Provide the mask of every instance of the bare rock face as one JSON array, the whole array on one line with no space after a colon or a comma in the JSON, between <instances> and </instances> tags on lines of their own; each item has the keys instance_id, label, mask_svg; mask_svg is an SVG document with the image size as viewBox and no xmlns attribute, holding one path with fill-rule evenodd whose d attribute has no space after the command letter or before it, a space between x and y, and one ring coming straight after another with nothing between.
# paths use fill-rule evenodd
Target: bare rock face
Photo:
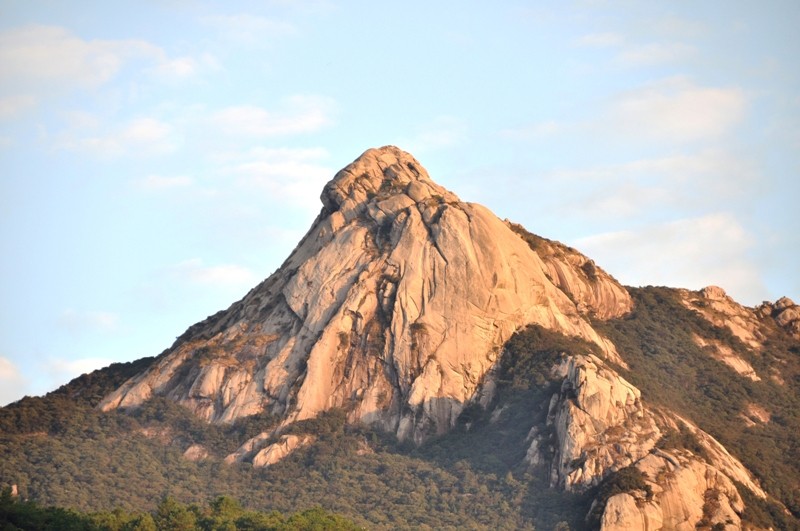
<instances>
[{"instance_id":1,"label":"bare rock face","mask_svg":"<svg viewBox=\"0 0 800 531\"><path fill-rule=\"evenodd\" d=\"M547 462L545 455L554 454L550 464L551 484L569 490L580 490L598 484L610 473L630 465L650 452L662 434L654 419L643 407L640 391L594 356L575 356L566 359L561 368L564 377L560 392L552 396L547 422L555 431L555 448L547 449L546 441L535 432L529 436L532 440L526 456L528 463L535 466Z\"/></svg>"},{"instance_id":2,"label":"bare rock face","mask_svg":"<svg viewBox=\"0 0 800 531\"><path fill-rule=\"evenodd\" d=\"M753 381L760 381L761 379L757 374L752 365L740 356L735 353L731 348L719 341L711 339L705 339L697 335L692 338L697 345L709 352L713 358L723 363L731 368L739 374Z\"/></svg>"},{"instance_id":3,"label":"bare rock face","mask_svg":"<svg viewBox=\"0 0 800 531\"><path fill-rule=\"evenodd\" d=\"M698 526L719 524L728 529L740 529L744 505L733 481L739 482L759 497L766 496L746 468L712 437L688 421L668 411L653 410L643 405L641 392L594 355L568 356L555 371L562 379L560 391L551 398L546 427L534 427L529 435L530 444L525 459L532 466L549 466L551 486L571 491L582 491L599 484L610 475L626 467L634 467L642 473L647 488L616 494L608 499L601 517L601 529L618 531L633 529L656 530L693 530ZM688 432L702 450L699 456L684 448L660 449L659 443L668 431Z\"/></svg>"},{"instance_id":4,"label":"bare rock face","mask_svg":"<svg viewBox=\"0 0 800 531\"><path fill-rule=\"evenodd\" d=\"M628 531L633 530L654 531L663 529L664 525L660 507L651 501L647 500L643 493L639 493L635 496L629 493L621 493L611 497L607 502L601 521L601 530L606 531Z\"/></svg>"},{"instance_id":5,"label":"bare rock face","mask_svg":"<svg viewBox=\"0 0 800 531\"><path fill-rule=\"evenodd\" d=\"M314 439L308 435L301 436L297 435L284 435L276 442L267 446L259 451L253 458L252 462L254 467L264 467L269 466L278 462L299 448L306 446L312 443Z\"/></svg>"},{"instance_id":6,"label":"bare rock face","mask_svg":"<svg viewBox=\"0 0 800 531\"><path fill-rule=\"evenodd\" d=\"M757 350L761 348L764 337L761 327L761 323L756 312L737 303L721 288L716 286L709 286L697 292L685 292L685 306L697 312L712 324L729 329L731 333L752 349Z\"/></svg>"},{"instance_id":7,"label":"bare rock face","mask_svg":"<svg viewBox=\"0 0 800 531\"><path fill-rule=\"evenodd\" d=\"M691 531L704 526L708 528L718 525L727 530L734 531L742 528L740 516L744 509L744 504L734 484L728 476L713 466L684 451L672 452L659 452L648 455L636 464L637 468L643 472L651 491L649 496L643 491L613 495L608 501L601 520L601 531L617 531L634 529Z\"/></svg>"},{"instance_id":8,"label":"bare rock face","mask_svg":"<svg viewBox=\"0 0 800 531\"><path fill-rule=\"evenodd\" d=\"M547 266L546 276L574 302L581 313L595 318L604 320L622 316L630 312L633 305L630 295L615 279L587 257L576 250L558 242L529 233L522 227L507 221L508 226L520 235L541 258Z\"/></svg>"},{"instance_id":9,"label":"bare rock face","mask_svg":"<svg viewBox=\"0 0 800 531\"><path fill-rule=\"evenodd\" d=\"M480 205L461 202L455 195L434 183L414 157L394 147L369 150L333 178L322 191L323 210L283 266L233 306L190 328L157 362L104 399L101 409L136 407L153 395L168 396L210 422L225 422L264 411L283 416L285 424L313 417L333 407L348 407L350 421L371 423L415 441L449 430L466 404L475 399L504 342L521 326L533 323L598 344L608 356L621 362L612 344L600 337L584 318L588 307L601 316L617 315L630 307L626 291L610 278L594 284L576 280L588 274L583 264L573 265L569 254L547 263L504 223Z\"/></svg>"}]
</instances>

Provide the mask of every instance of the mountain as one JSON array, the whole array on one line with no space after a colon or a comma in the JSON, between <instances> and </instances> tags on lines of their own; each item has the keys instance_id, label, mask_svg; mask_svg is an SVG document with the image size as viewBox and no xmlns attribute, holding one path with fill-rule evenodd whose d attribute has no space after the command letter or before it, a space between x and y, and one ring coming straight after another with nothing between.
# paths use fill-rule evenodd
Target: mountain
<instances>
[{"instance_id":1,"label":"mountain","mask_svg":"<svg viewBox=\"0 0 800 531\"><path fill-rule=\"evenodd\" d=\"M631 307L628 293L600 269L592 277L572 263L589 263L581 255L550 252L546 263L506 224L480 205L465 203L433 182L416 159L394 147L368 151L329 182L322 193L323 210L287 261L270 277L227 310L191 328L155 365L104 400L100 408L135 407L155 394L168 396L211 422L227 422L266 410L285 419L286 424L313 417L329 408L349 406L349 420L366 422L422 443L426 436L450 430L464 406L489 384L485 379L505 341L521 326L533 323L598 344L607 356L618 357L612 344L603 341L584 317L588 312L608 316L624 314Z\"/></svg>"},{"instance_id":2,"label":"mountain","mask_svg":"<svg viewBox=\"0 0 800 531\"><path fill-rule=\"evenodd\" d=\"M48 445L66 443L62 458L71 470L84 452L114 453L108 440L136 442L143 456L166 455L154 475L165 488L181 484L186 501L224 491L224 485L198 486L189 479L171 480L169 474L189 465L198 477L227 477L230 491L265 488L296 492L294 503L256 496L243 500L264 509L300 510L304 491L327 490L326 509L339 510L366 526L380 528L434 526L636 529L736 529L797 528L800 510L800 452L795 435L800 427L800 308L786 298L754 308L742 307L715 286L697 292L665 288L626 288L580 252L502 220L480 205L467 203L435 183L412 156L392 146L369 150L337 174L322 190L322 210L303 239L279 269L232 306L192 326L158 357L89 374L42 399L27 399L3 409L0 480L27 483L28 492L48 503L76 503L74 493L53 494L39 483L63 483L68 474L36 460ZM105 456L113 473L69 488L90 495L138 472ZM419 492L414 509L389 492ZM385 492L381 508L373 507L374 487ZM102 506L77 501L83 509L110 508L107 492ZM166 451L182 453L178 463L167 460ZM292 486L281 480L291 471L298 478ZM336 472L321 479L313 475L329 468ZM345 482L348 494L330 497Z\"/></svg>"}]
</instances>

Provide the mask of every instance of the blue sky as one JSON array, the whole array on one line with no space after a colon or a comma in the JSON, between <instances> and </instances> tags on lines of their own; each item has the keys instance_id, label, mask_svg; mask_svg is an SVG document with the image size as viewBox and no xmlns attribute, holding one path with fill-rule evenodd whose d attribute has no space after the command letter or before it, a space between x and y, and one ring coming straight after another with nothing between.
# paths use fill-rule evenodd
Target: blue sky
<instances>
[{"instance_id":1,"label":"blue sky","mask_svg":"<svg viewBox=\"0 0 800 531\"><path fill-rule=\"evenodd\" d=\"M392 143L414 154L436 180L468 201L479 202L536 233L577 247L626 284L699 288L714 283L748 306L785 295L799 299L800 197L800 2L681 1L467 2L192 1L85 2L0 0L0 394L0 404L55 388L80 373L109 363L158 354L191 324L231 304L279 266L319 212L319 191L335 172L368 148Z\"/></svg>"}]
</instances>

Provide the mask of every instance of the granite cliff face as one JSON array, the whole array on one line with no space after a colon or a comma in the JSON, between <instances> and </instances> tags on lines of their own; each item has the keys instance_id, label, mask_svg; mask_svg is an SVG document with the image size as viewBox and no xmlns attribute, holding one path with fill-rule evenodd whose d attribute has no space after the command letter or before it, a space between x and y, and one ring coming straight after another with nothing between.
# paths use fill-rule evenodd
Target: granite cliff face
<instances>
[{"instance_id":1,"label":"granite cliff face","mask_svg":"<svg viewBox=\"0 0 800 531\"><path fill-rule=\"evenodd\" d=\"M765 498L766 494L754 479L751 473L715 439L685 419L669 411L655 409L645 406L640 391L596 356L568 356L553 371L562 381L559 391L551 397L545 426L534 425L528 436L529 446L524 460L532 467L544 467L549 470L551 487L572 491L582 491L601 484L606 478L623 469L632 468L642 474L641 488L613 495L607 500L600 517L600 530L694 530L697 526L721 524L726 529L740 529L744 504L734 482L738 482L758 497ZM685 433L696 442L694 449L661 447L669 433Z\"/></svg>"},{"instance_id":2,"label":"granite cliff face","mask_svg":"<svg viewBox=\"0 0 800 531\"><path fill-rule=\"evenodd\" d=\"M173 399L210 422L226 422L264 411L282 416L285 424L309 418L331 408L347 406L350 421L372 424L418 442L451 429L465 405L473 401L487 402L493 392L490 371L505 341L521 326L532 323L597 344L608 358L623 364L615 348L589 325L588 315L602 318L624 314L632 304L624 288L577 252L550 241L539 254L510 227L481 205L461 202L455 195L434 183L414 157L394 147L369 150L335 176L322 190L322 211L296 249L276 272L231 307L190 328L149 370L131 379L102 402L101 409L136 407L155 394Z\"/></svg>"}]
</instances>

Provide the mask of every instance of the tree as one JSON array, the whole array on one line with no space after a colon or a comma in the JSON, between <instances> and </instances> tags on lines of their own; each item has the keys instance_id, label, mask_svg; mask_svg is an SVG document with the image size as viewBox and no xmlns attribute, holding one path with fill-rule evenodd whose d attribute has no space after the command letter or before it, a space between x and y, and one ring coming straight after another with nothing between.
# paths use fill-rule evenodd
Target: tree
<instances>
[{"instance_id":1,"label":"tree","mask_svg":"<svg viewBox=\"0 0 800 531\"><path fill-rule=\"evenodd\" d=\"M155 512L154 521L156 528L160 531L194 531L196 528L196 520L195 515L182 504L170 496L166 496L159 504Z\"/></svg>"}]
</instances>

